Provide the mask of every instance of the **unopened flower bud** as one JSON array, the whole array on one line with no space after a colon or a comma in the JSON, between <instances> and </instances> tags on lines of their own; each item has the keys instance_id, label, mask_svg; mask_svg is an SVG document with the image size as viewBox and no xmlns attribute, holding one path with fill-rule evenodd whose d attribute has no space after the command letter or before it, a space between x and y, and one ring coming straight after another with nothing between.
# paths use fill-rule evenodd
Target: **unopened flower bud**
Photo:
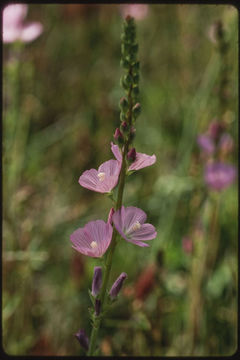
<instances>
[{"instance_id":1,"label":"unopened flower bud","mask_svg":"<svg viewBox=\"0 0 240 360\"><path fill-rule=\"evenodd\" d=\"M101 288L102 282L102 271L101 267L97 266L98 267L94 267L94 272L92 284L92 294L94 297L97 296Z\"/></svg>"},{"instance_id":2,"label":"unopened flower bud","mask_svg":"<svg viewBox=\"0 0 240 360\"><path fill-rule=\"evenodd\" d=\"M123 121L121 124L121 129L124 133L128 132L128 129L129 127L126 121Z\"/></svg>"},{"instance_id":3,"label":"unopened flower bud","mask_svg":"<svg viewBox=\"0 0 240 360\"><path fill-rule=\"evenodd\" d=\"M136 130L133 126L130 131L129 138L130 140L130 144L134 139L136 134Z\"/></svg>"},{"instance_id":4,"label":"unopened flower bud","mask_svg":"<svg viewBox=\"0 0 240 360\"><path fill-rule=\"evenodd\" d=\"M127 157L128 161L131 163L135 161L136 159L136 152L135 148L133 148L128 152Z\"/></svg>"},{"instance_id":5,"label":"unopened flower bud","mask_svg":"<svg viewBox=\"0 0 240 360\"><path fill-rule=\"evenodd\" d=\"M133 81L134 85L138 85L139 81L139 74L134 74L133 79Z\"/></svg>"},{"instance_id":6,"label":"unopened flower bud","mask_svg":"<svg viewBox=\"0 0 240 360\"><path fill-rule=\"evenodd\" d=\"M132 83L132 79L133 80L131 76L129 75L131 74L128 74L124 76L124 81L127 86L130 87Z\"/></svg>"},{"instance_id":7,"label":"unopened flower bud","mask_svg":"<svg viewBox=\"0 0 240 360\"><path fill-rule=\"evenodd\" d=\"M88 337L85 332L84 329L80 329L75 335L75 336L79 342L82 347L87 351L88 351L89 347L89 341Z\"/></svg>"},{"instance_id":8,"label":"unopened flower bud","mask_svg":"<svg viewBox=\"0 0 240 360\"><path fill-rule=\"evenodd\" d=\"M124 76L121 76L120 81L120 86L125 90L129 90L129 86L126 82L126 75L122 75Z\"/></svg>"},{"instance_id":9,"label":"unopened flower bud","mask_svg":"<svg viewBox=\"0 0 240 360\"><path fill-rule=\"evenodd\" d=\"M116 128L114 135L114 138L120 146L121 145L124 143L124 138L122 132L118 129L120 128Z\"/></svg>"},{"instance_id":10,"label":"unopened flower bud","mask_svg":"<svg viewBox=\"0 0 240 360\"><path fill-rule=\"evenodd\" d=\"M95 302L95 314L97 317L100 313L101 307L101 301L98 299L96 299Z\"/></svg>"},{"instance_id":11,"label":"unopened flower bud","mask_svg":"<svg viewBox=\"0 0 240 360\"><path fill-rule=\"evenodd\" d=\"M123 272L124 273L121 273L119 277L117 279L112 286L111 290L110 290L109 294L112 300L116 298L122 287L124 281L127 277L127 274Z\"/></svg>"},{"instance_id":12,"label":"unopened flower bud","mask_svg":"<svg viewBox=\"0 0 240 360\"><path fill-rule=\"evenodd\" d=\"M132 109L133 115L136 119L140 114L141 112L141 105L140 103L136 103L134 107Z\"/></svg>"},{"instance_id":13,"label":"unopened flower bud","mask_svg":"<svg viewBox=\"0 0 240 360\"><path fill-rule=\"evenodd\" d=\"M120 61L120 66L124 68L124 69L128 69L130 65L129 61L126 59L122 58Z\"/></svg>"},{"instance_id":14,"label":"unopened flower bud","mask_svg":"<svg viewBox=\"0 0 240 360\"><path fill-rule=\"evenodd\" d=\"M220 135L224 129L224 124L219 121L212 121L209 126L208 131L210 137L215 140L218 138L219 138Z\"/></svg>"},{"instance_id":15,"label":"unopened flower bud","mask_svg":"<svg viewBox=\"0 0 240 360\"><path fill-rule=\"evenodd\" d=\"M113 206L110 210L108 217L108 219L107 223L111 224L112 222L112 217L114 213L115 212Z\"/></svg>"},{"instance_id":16,"label":"unopened flower bud","mask_svg":"<svg viewBox=\"0 0 240 360\"><path fill-rule=\"evenodd\" d=\"M134 72L138 72L140 66L140 62L138 61L133 64L132 65L133 70Z\"/></svg>"},{"instance_id":17,"label":"unopened flower bud","mask_svg":"<svg viewBox=\"0 0 240 360\"><path fill-rule=\"evenodd\" d=\"M134 85L132 89L134 96L138 96L139 94L139 89L138 85Z\"/></svg>"},{"instance_id":18,"label":"unopened flower bud","mask_svg":"<svg viewBox=\"0 0 240 360\"><path fill-rule=\"evenodd\" d=\"M126 112L128 109L128 102L126 98L127 97L122 97L120 100L119 104L120 108L123 112Z\"/></svg>"}]
</instances>

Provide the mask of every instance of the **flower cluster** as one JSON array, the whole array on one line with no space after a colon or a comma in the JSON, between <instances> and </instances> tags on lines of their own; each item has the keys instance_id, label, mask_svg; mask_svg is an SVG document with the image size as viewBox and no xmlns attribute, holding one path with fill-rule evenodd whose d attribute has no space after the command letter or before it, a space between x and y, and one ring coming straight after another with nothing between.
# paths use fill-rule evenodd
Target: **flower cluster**
<instances>
[{"instance_id":1,"label":"flower cluster","mask_svg":"<svg viewBox=\"0 0 240 360\"><path fill-rule=\"evenodd\" d=\"M41 23L37 22L30 23L24 24L24 20L27 14L28 8L26 4L13 4L5 7L3 11L3 43L11 43L17 41L26 42L30 42L36 39L43 31L43 27Z\"/></svg>"},{"instance_id":2,"label":"flower cluster","mask_svg":"<svg viewBox=\"0 0 240 360\"><path fill-rule=\"evenodd\" d=\"M197 142L202 152L202 156L205 162L204 177L206 183L209 188L213 190L220 191L228 187L232 184L235 179L236 175L236 171L235 167L230 164L226 163L226 157L232 152L234 145L233 139L230 134L226 132L226 125L220 121L214 120L210 124L206 133L198 136Z\"/></svg>"}]
</instances>

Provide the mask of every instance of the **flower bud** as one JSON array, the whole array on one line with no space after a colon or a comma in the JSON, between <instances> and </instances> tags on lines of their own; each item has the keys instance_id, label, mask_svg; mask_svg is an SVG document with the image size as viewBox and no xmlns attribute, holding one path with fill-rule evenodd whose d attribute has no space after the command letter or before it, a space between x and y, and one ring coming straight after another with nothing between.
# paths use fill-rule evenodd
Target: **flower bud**
<instances>
[{"instance_id":1,"label":"flower bud","mask_svg":"<svg viewBox=\"0 0 240 360\"><path fill-rule=\"evenodd\" d=\"M120 66L124 68L124 69L128 69L130 65L129 61L126 59L122 58L120 61Z\"/></svg>"},{"instance_id":2,"label":"flower bud","mask_svg":"<svg viewBox=\"0 0 240 360\"><path fill-rule=\"evenodd\" d=\"M138 96L139 94L139 89L138 85L134 85L132 89L132 91L134 95L134 96Z\"/></svg>"},{"instance_id":3,"label":"flower bud","mask_svg":"<svg viewBox=\"0 0 240 360\"><path fill-rule=\"evenodd\" d=\"M129 127L126 121L123 121L121 124L121 130L125 133L127 133L129 128Z\"/></svg>"},{"instance_id":4,"label":"flower bud","mask_svg":"<svg viewBox=\"0 0 240 360\"><path fill-rule=\"evenodd\" d=\"M113 206L110 210L108 217L107 223L111 224L112 222L112 217L114 213L115 212Z\"/></svg>"},{"instance_id":5,"label":"flower bud","mask_svg":"<svg viewBox=\"0 0 240 360\"><path fill-rule=\"evenodd\" d=\"M120 86L125 90L129 90L129 86L126 82L126 77L124 74L122 77L121 75L120 82Z\"/></svg>"},{"instance_id":6,"label":"flower bud","mask_svg":"<svg viewBox=\"0 0 240 360\"><path fill-rule=\"evenodd\" d=\"M208 132L210 137L215 140L218 138L219 138L220 135L224 129L224 124L219 121L212 121L209 126L208 128Z\"/></svg>"},{"instance_id":7,"label":"flower bud","mask_svg":"<svg viewBox=\"0 0 240 360\"><path fill-rule=\"evenodd\" d=\"M94 272L92 284L92 294L95 298L97 296L101 288L102 282L102 271L101 267L97 266L98 267L94 267Z\"/></svg>"},{"instance_id":8,"label":"flower bud","mask_svg":"<svg viewBox=\"0 0 240 360\"><path fill-rule=\"evenodd\" d=\"M118 129L120 128L116 128L114 135L114 138L120 146L121 145L124 143L124 138L122 132Z\"/></svg>"},{"instance_id":9,"label":"flower bud","mask_svg":"<svg viewBox=\"0 0 240 360\"><path fill-rule=\"evenodd\" d=\"M95 315L98 316L99 316L101 308L101 301L98 299L96 299L95 302Z\"/></svg>"},{"instance_id":10,"label":"flower bud","mask_svg":"<svg viewBox=\"0 0 240 360\"><path fill-rule=\"evenodd\" d=\"M136 130L133 126L130 131L129 138L130 140L130 144L134 139L136 134Z\"/></svg>"},{"instance_id":11,"label":"flower bud","mask_svg":"<svg viewBox=\"0 0 240 360\"><path fill-rule=\"evenodd\" d=\"M133 77L133 81L134 85L138 85L139 81L139 74L134 74Z\"/></svg>"},{"instance_id":12,"label":"flower bud","mask_svg":"<svg viewBox=\"0 0 240 360\"><path fill-rule=\"evenodd\" d=\"M87 351L88 351L89 345L89 341L88 337L85 332L84 329L80 329L75 335L75 336L79 342L82 347Z\"/></svg>"},{"instance_id":13,"label":"flower bud","mask_svg":"<svg viewBox=\"0 0 240 360\"><path fill-rule=\"evenodd\" d=\"M133 64L132 65L133 70L134 72L138 72L140 66L140 62L138 61Z\"/></svg>"},{"instance_id":14,"label":"flower bud","mask_svg":"<svg viewBox=\"0 0 240 360\"><path fill-rule=\"evenodd\" d=\"M119 277L117 279L112 286L111 290L110 290L109 294L112 300L115 299L120 291L123 284L123 281L127 278L127 274L123 272L124 273L121 273Z\"/></svg>"},{"instance_id":15,"label":"flower bud","mask_svg":"<svg viewBox=\"0 0 240 360\"><path fill-rule=\"evenodd\" d=\"M128 102L126 98L127 97L122 97L120 100L119 104L120 108L123 112L126 112L128 109Z\"/></svg>"},{"instance_id":16,"label":"flower bud","mask_svg":"<svg viewBox=\"0 0 240 360\"><path fill-rule=\"evenodd\" d=\"M141 105L140 103L136 103L134 107L132 109L133 115L136 119L140 114L141 112Z\"/></svg>"},{"instance_id":17,"label":"flower bud","mask_svg":"<svg viewBox=\"0 0 240 360\"><path fill-rule=\"evenodd\" d=\"M128 161L131 163L135 161L136 159L136 152L135 148L133 148L128 152L127 157Z\"/></svg>"}]
</instances>

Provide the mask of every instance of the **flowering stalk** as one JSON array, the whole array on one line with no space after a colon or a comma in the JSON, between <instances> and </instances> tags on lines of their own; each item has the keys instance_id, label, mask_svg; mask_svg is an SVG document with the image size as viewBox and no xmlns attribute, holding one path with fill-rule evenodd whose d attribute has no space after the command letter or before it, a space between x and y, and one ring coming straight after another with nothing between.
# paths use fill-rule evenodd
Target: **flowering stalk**
<instances>
[{"instance_id":1,"label":"flowering stalk","mask_svg":"<svg viewBox=\"0 0 240 360\"><path fill-rule=\"evenodd\" d=\"M128 275L123 271L111 288L107 298L106 296L112 264L114 251L117 244L117 235L121 235L122 239L141 247L145 247L150 246L145 242L155 238L157 234L153 225L145 223L147 216L144 211L132 206L125 208L122 204L125 181L128 172L138 170L155 163L156 159L155 155L150 156L145 154L136 152L135 148L131 147L135 134L135 124L136 118L140 115L141 107L137 100L139 90L138 86L139 78L139 63L136 58L137 54L138 46L135 41L136 33L134 21L133 17L127 16L124 22L122 38L122 55L121 64L127 72L121 79L121 85L125 91L127 97L123 97L120 101L120 107L121 111L120 116L121 123L120 128L115 129L114 138L117 145L111 144L111 148L116 160L109 160L100 165L98 170L94 169L87 170L80 176L79 181L80 185L90 190L102 193L107 193L109 197L113 200L114 208L110 210L107 223L102 220L91 221L82 228L80 228L73 232L70 237L73 248L85 255L93 257L100 257L107 251L103 276L102 281L102 271L100 267L95 267L92 288L92 292L89 293L94 308L91 312L92 326L90 341L87 342L88 354L90 356L95 354L96 342L99 329L106 312L108 306L115 301L124 281ZM118 183L118 188L117 201L113 199L112 190Z\"/></svg>"},{"instance_id":2,"label":"flowering stalk","mask_svg":"<svg viewBox=\"0 0 240 360\"><path fill-rule=\"evenodd\" d=\"M112 265L112 261L114 252L116 245L117 236L118 232L114 227L111 243L107 255L105 266L105 271L102 285L99 297L101 304L103 310L105 300L107 287L109 280ZM121 209L125 183L126 173L126 158L131 140L130 131L127 138L125 138L124 146L124 150L121 151L122 155L122 160L120 173L119 178L119 183L117 199L115 210ZM89 347L88 356L90 356L94 354L98 332L101 324L102 317L96 316L94 314L93 320L93 324ZM131 82L128 88L123 78L122 80L123 88L128 89L128 98L127 102L129 107L125 106L125 112L127 109L127 119L124 121L127 123L127 127L131 130L132 122L132 112L133 100L132 95L133 83ZM133 67L132 63L128 62L129 57L131 58L134 55L131 50L131 46L134 41L135 35L130 43L128 55L124 57L124 49L122 49L122 58L121 62L126 64L128 63L128 73L125 79L133 76ZM135 34L135 28L133 18L127 17L124 23L124 27L123 38L127 38L129 36L130 28ZM124 48L124 40L121 47Z\"/></svg>"}]
</instances>

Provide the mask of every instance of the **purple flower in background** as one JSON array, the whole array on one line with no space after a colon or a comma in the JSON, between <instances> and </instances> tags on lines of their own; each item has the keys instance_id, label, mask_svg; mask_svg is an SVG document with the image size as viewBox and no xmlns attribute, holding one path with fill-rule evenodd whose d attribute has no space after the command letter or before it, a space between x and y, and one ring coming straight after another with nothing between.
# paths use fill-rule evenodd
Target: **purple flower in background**
<instances>
[{"instance_id":1,"label":"purple flower in background","mask_svg":"<svg viewBox=\"0 0 240 360\"><path fill-rule=\"evenodd\" d=\"M225 153L229 153L233 150L234 144L233 139L230 134L226 133L223 133L219 141L219 146L220 150L224 152Z\"/></svg>"},{"instance_id":2,"label":"purple flower in background","mask_svg":"<svg viewBox=\"0 0 240 360\"><path fill-rule=\"evenodd\" d=\"M94 268L94 272L92 284L92 294L94 297L97 296L101 288L102 282L102 268L98 266L97 266L95 267Z\"/></svg>"},{"instance_id":3,"label":"purple flower in background","mask_svg":"<svg viewBox=\"0 0 240 360\"><path fill-rule=\"evenodd\" d=\"M199 135L197 138L197 142L200 147L205 153L212 154L214 152L215 148L215 146L213 140L207 135Z\"/></svg>"},{"instance_id":4,"label":"purple flower in background","mask_svg":"<svg viewBox=\"0 0 240 360\"><path fill-rule=\"evenodd\" d=\"M133 17L137 20L141 20L145 18L147 16L148 12L148 5L144 4L125 4L127 5L122 5L120 8L121 13L124 18L129 15Z\"/></svg>"},{"instance_id":5,"label":"purple flower in background","mask_svg":"<svg viewBox=\"0 0 240 360\"><path fill-rule=\"evenodd\" d=\"M212 189L215 190L220 191L226 188L231 185L234 181L236 176L236 170L234 166L227 164L214 162L216 163L207 164L205 168L205 172L204 176L206 184Z\"/></svg>"},{"instance_id":6,"label":"purple flower in background","mask_svg":"<svg viewBox=\"0 0 240 360\"><path fill-rule=\"evenodd\" d=\"M23 24L23 21L27 14L28 8L26 4L17 4L13 5L9 5L4 8L3 13L3 43L11 43L17 41L17 40L25 42L30 42L36 39L43 31L43 27L41 23L37 22L30 23L26 24Z\"/></svg>"},{"instance_id":7,"label":"purple flower in background","mask_svg":"<svg viewBox=\"0 0 240 360\"><path fill-rule=\"evenodd\" d=\"M89 345L89 341L88 337L85 332L84 329L80 329L75 335L75 336L79 342L82 347L87 351L88 351Z\"/></svg>"},{"instance_id":8,"label":"purple flower in background","mask_svg":"<svg viewBox=\"0 0 240 360\"><path fill-rule=\"evenodd\" d=\"M123 206L113 214L112 219L115 226L117 230L124 239L132 243L142 247L150 246L142 241L153 240L157 235L157 233L154 226L148 223L145 223L147 216L144 211L138 208L134 207L125 207Z\"/></svg>"},{"instance_id":9,"label":"purple flower in background","mask_svg":"<svg viewBox=\"0 0 240 360\"><path fill-rule=\"evenodd\" d=\"M81 175L79 179L79 184L84 187L90 190L102 193L108 193L117 185L119 173L121 168L120 163L116 160L109 160L100 165L99 170L94 169L88 170Z\"/></svg>"},{"instance_id":10,"label":"purple flower in background","mask_svg":"<svg viewBox=\"0 0 240 360\"><path fill-rule=\"evenodd\" d=\"M120 274L120 275L117 279L112 286L110 291L109 294L112 300L116 298L122 287L124 281L127 277L127 274L124 272Z\"/></svg>"},{"instance_id":11,"label":"purple flower in background","mask_svg":"<svg viewBox=\"0 0 240 360\"><path fill-rule=\"evenodd\" d=\"M72 246L74 249L83 254L92 257L101 257L106 251L109 246L111 241L113 228L109 223L106 223L102 220L97 220L95 221L91 221L84 226L84 228L80 228L75 231L71 234L70 239L73 245Z\"/></svg>"},{"instance_id":12,"label":"purple flower in background","mask_svg":"<svg viewBox=\"0 0 240 360\"><path fill-rule=\"evenodd\" d=\"M140 153L136 152L136 160L129 166L128 170L138 170L151 165L155 163L156 161L156 156L154 155L150 156L143 153ZM111 141L111 148L114 155L121 165L122 161L122 156L118 146L113 144Z\"/></svg>"}]
</instances>

